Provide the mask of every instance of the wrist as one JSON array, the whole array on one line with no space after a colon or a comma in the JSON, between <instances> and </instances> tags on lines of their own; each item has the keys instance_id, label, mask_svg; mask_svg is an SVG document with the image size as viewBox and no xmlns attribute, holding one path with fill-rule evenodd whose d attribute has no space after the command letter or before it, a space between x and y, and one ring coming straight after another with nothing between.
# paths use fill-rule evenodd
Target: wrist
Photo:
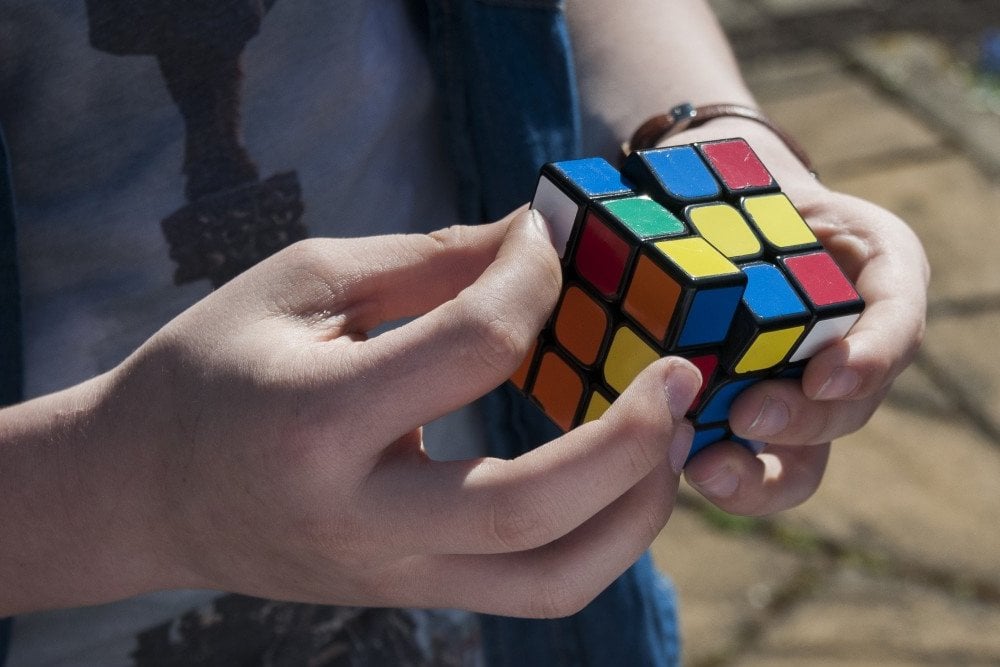
<instances>
[{"instance_id":1,"label":"wrist","mask_svg":"<svg viewBox=\"0 0 1000 667\"><path fill-rule=\"evenodd\" d=\"M172 366L155 347L145 346L105 376L105 384L95 420L108 446L100 459L113 459L110 464L100 460L96 463L111 479L109 488L119 488L132 505L122 515L123 522L118 533L119 553L133 561L137 592L173 588L205 588L207 584L193 572L185 509L180 506L183 493L176 487L184 482L183 428L170 404ZM109 516L116 513L122 502L113 491L104 498L108 501L105 511Z\"/></svg>"},{"instance_id":2,"label":"wrist","mask_svg":"<svg viewBox=\"0 0 1000 667\"><path fill-rule=\"evenodd\" d=\"M123 418L112 372L71 388L6 409L0 418L0 447L3 457L0 494L5 509L0 518L0 532L5 536L0 551L0 588L6 592L0 614L102 603L173 585L165 542L155 518L158 494L147 457L120 425Z\"/></svg>"}]
</instances>

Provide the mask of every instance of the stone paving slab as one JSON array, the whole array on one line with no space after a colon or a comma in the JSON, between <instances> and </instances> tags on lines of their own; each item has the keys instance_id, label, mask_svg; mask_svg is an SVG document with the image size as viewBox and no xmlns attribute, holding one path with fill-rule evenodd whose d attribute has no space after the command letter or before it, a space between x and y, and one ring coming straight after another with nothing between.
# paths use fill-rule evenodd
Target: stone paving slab
<instances>
[{"instance_id":1,"label":"stone paving slab","mask_svg":"<svg viewBox=\"0 0 1000 667\"><path fill-rule=\"evenodd\" d=\"M925 115L938 127L951 136L964 153L970 156L995 177L1000 177L1000 109L990 107L980 93L974 72L966 65L956 61L944 44L927 35L906 32L871 36L852 42L847 51L857 64L876 77L884 88L903 98L907 105ZM1000 8L996 12L994 27L1000 26Z\"/></svg>"},{"instance_id":2,"label":"stone paving slab","mask_svg":"<svg viewBox=\"0 0 1000 667\"><path fill-rule=\"evenodd\" d=\"M944 417L899 408L891 401L883 405L864 429L835 443L824 481L816 495L798 508L780 515L778 521L845 546L846 550L928 574L944 572L953 573L956 585L968 578L1000 590L1000 523L1000 447L986 438L960 414Z\"/></svg>"},{"instance_id":3,"label":"stone paving slab","mask_svg":"<svg viewBox=\"0 0 1000 667\"><path fill-rule=\"evenodd\" d=\"M838 53L846 54L855 40L886 34L903 33L932 36L946 46L955 58L966 63L974 63L978 56L979 40L988 28L998 25L996 0L951 0L947 3L932 0L743 0L737 5L757 13L763 18L747 28L741 21L742 15L732 11L720 13L735 49L744 61L770 54L785 54L792 60L802 50L821 48ZM733 5L735 0L708 0L713 5Z\"/></svg>"},{"instance_id":4,"label":"stone paving slab","mask_svg":"<svg viewBox=\"0 0 1000 667\"><path fill-rule=\"evenodd\" d=\"M830 72L823 75L822 81L812 81L814 89L806 92L790 91L787 96L769 96L758 94L762 107L776 122L799 140L815 162L821 178L827 182L838 174L854 173L874 162L877 166L885 163L884 155L897 156L901 154L933 154L941 145L941 138L911 115L889 105L883 97L861 81L842 72Z\"/></svg>"},{"instance_id":5,"label":"stone paving slab","mask_svg":"<svg viewBox=\"0 0 1000 667\"><path fill-rule=\"evenodd\" d=\"M992 310L969 314L932 317L929 324L928 331L922 350L922 356L932 363L935 371L948 376L956 386L951 390L973 415L986 422L983 426L987 433L992 435L1000 433L1000 347L997 343L997 338L1000 334L1000 294L997 294ZM1000 272L1000 267L994 266L994 271ZM996 488L1000 491L1000 478Z\"/></svg>"},{"instance_id":6,"label":"stone paving slab","mask_svg":"<svg viewBox=\"0 0 1000 667\"><path fill-rule=\"evenodd\" d=\"M660 568L671 576L676 586L681 608L681 630L686 664L695 665L739 649L739 639L745 628L767 603L774 591L794 576L799 567L798 558L776 546L753 536L719 530L706 523L701 515L689 507L677 507L668 524L652 547L653 557Z\"/></svg>"},{"instance_id":7,"label":"stone paving slab","mask_svg":"<svg viewBox=\"0 0 1000 667\"><path fill-rule=\"evenodd\" d=\"M950 393L943 390L936 379L930 376L918 365L914 365L907 369L897 378L885 403L907 411L919 413L931 418L953 418L959 406Z\"/></svg>"},{"instance_id":8,"label":"stone paving slab","mask_svg":"<svg viewBox=\"0 0 1000 667\"><path fill-rule=\"evenodd\" d=\"M833 574L809 600L792 610L781 622L770 626L748 655L731 663L737 667L827 667L848 667L935 665L943 667L997 665L1000 652L1000 611L994 606L977 604L947 596L933 589L914 584L872 577L858 570L846 569Z\"/></svg>"}]
</instances>

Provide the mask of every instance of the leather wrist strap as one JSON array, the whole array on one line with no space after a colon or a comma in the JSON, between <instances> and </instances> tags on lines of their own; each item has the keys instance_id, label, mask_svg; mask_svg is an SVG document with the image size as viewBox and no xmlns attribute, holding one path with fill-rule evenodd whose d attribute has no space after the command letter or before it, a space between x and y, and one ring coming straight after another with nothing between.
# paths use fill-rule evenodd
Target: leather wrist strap
<instances>
[{"instance_id":1,"label":"leather wrist strap","mask_svg":"<svg viewBox=\"0 0 1000 667\"><path fill-rule=\"evenodd\" d=\"M812 163L800 144L757 109L737 104L723 103L695 107L687 102L673 108L667 113L654 116L642 123L632 136L629 142L622 145L620 158L624 160L631 151L653 148L661 141L686 129L697 127L711 120L724 117L739 117L757 122L765 126L778 137L810 172L816 174Z\"/></svg>"}]
</instances>

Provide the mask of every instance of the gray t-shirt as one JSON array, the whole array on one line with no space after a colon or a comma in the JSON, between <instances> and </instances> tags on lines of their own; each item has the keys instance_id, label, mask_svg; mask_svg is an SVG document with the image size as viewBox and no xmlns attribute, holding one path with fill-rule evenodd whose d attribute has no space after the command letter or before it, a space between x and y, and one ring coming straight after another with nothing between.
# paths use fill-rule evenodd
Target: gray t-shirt
<instances>
[{"instance_id":1,"label":"gray t-shirt","mask_svg":"<svg viewBox=\"0 0 1000 667\"><path fill-rule=\"evenodd\" d=\"M245 191L279 173L297 185L301 219L311 236L354 236L427 231L456 223L456 191L445 154L432 74L406 2L229 0L211 21L173 17L166 23L142 14L142 7L195 7L206 3L98 0L6 0L0 8L0 119L9 143L19 212L19 256L23 287L26 388L29 398L66 387L112 368L167 321L210 290L206 280L178 285L160 222L180 210L227 198L226 183L191 183L182 171L187 149L189 173L211 173L219 153L234 147L258 172ZM326 665L354 654L361 665L391 655L388 664L466 664L478 658L475 624L466 615L446 612L378 611L283 604L203 591L163 592L101 607L30 614L16 619L9 665L227 664L236 661L300 664L296 657L309 656ZM426 428L427 448L449 458L479 450L475 415L466 411ZM223 118L204 112L203 97L219 94ZM237 64L205 75L200 67L210 58ZM187 48L206 39L216 47L189 57ZM465 443L459 451L445 452L434 443Z\"/></svg>"}]
</instances>

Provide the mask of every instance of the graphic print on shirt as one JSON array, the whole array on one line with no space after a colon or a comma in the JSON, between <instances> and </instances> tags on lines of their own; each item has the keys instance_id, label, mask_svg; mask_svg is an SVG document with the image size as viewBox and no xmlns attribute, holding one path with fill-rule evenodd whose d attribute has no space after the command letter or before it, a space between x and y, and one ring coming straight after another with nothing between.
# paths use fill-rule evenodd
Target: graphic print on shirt
<instances>
[{"instance_id":1,"label":"graphic print on shirt","mask_svg":"<svg viewBox=\"0 0 1000 667\"><path fill-rule=\"evenodd\" d=\"M243 48L258 32L266 14L277 0L229 0L213 3L180 2L163 4L162 0L86 0L90 40L93 47L112 54L155 56L167 87L184 120L186 136L183 170L187 180L185 194L188 204L163 220L161 226L170 246L170 257L178 264L173 278L176 284L208 278L215 288L268 256L308 235L301 221L304 208L298 179L295 171L276 174L264 180L241 142L240 121Z\"/></svg>"},{"instance_id":2,"label":"graphic print on shirt","mask_svg":"<svg viewBox=\"0 0 1000 667\"><path fill-rule=\"evenodd\" d=\"M395 667L462 667L475 663L480 639L477 624L469 614L440 610L376 609L350 607L337 607L270 601L237 595L226 595L201 608L141 634L132 657L138 667L206 667L220 664L220 656L225 656L225 664L256 665L292 665L360 667L375 665L391 665Z\"/></svg>"}]
</instances>

